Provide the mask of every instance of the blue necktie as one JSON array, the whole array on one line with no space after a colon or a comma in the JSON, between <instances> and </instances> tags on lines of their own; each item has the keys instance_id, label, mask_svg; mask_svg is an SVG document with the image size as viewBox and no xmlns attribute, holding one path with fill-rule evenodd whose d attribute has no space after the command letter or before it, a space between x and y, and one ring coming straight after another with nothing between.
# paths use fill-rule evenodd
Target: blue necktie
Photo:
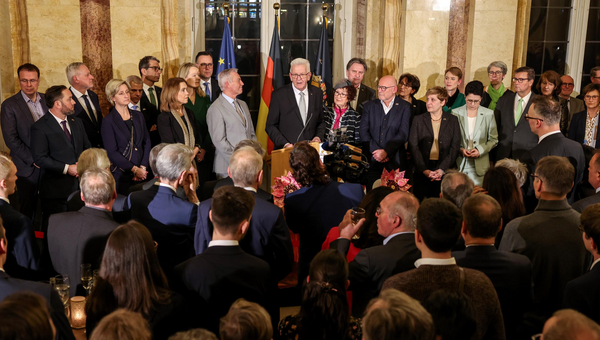
<instances>
[{"instance_id":1,"label":"blue necktie","mask_svg":"<svg viewBox=\"0 0 600 340\"><path fill-rule=\"evenodd\" d=\"M136 105L132 105L132 109L136 111L138 110L138 106Z\"/></svg>"},{"instance_id":2,"label":"blue necktie","mask_svg":"<svg viewBox=\"0 0 600 340\"><path fill-rule=\"evenodd\" d=\"M204 82L205 90L206 88L205 92L209 97L211 100L212 102L212 100L209 83L208 82Z\"/></svg>"}]
</instances>

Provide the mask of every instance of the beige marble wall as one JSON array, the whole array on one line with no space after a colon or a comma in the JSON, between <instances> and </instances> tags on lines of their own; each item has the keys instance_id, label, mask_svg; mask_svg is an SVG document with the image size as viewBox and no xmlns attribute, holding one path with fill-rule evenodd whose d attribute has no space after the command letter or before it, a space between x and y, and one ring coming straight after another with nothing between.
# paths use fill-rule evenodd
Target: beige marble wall
<instances>
[{"instance_id":1,"label":"beige marble wall","mask_svg":"<svg viewBox=\"0 0 600 340\"><path fill-rule=\"evenodd\" d=\"M0 64L0 82L1 86L0 91L0 100L5 99L14 94L16 85L15 80L13 62L13 55L11 43L11 39L0 39L0 60L3 60ZM11 27L9 3L6 1L0 1L0 37L7 37L11 36Z\"/></svg>"},{"instance_id":2,"label":"beige marble wall","mask_svg":"<svg viewBox=\"0 0 600 340\"><path fill-rule=\"evenodd\" d=\"M394 76L397 79L400 75L402 69L400 59L403 46L401 24L402 26L402 5L404 1L400 0L386 0L385 3L384 14L383 18L385 23L384 30L384 43L382 56L383 62L381 76L390 75Z\"/></svg>"},{"instance_id":3,"label":"beige marble wall","mask_svg":"<svg viewBox=\"0 0 600 340\"><path fill-rule=\"evenodd\" d=\"M61 84L68 84L65 73L66 66L73 61L82 61L82 55L81 24L79 0L26 0L29 30L30 61L39 67L41 71L40 92L44 92L49 86Z\"/></svg>"},{"instance_id":4,"label":"beige marble wall","mask_svg":"<svg viewBox=\"0 0 600 340\"><path fill-rule=\"evenodd\" d=\"M376 86L378 78L381 77L382 66L383 60L382 60L384 40L384 34L383 36L385 20L381 19L384 17L385 4L384 0L369 0L367 3L367 11L365 19L365 31L366 31L364 43L364 58L367 64L368 68L364 78L364 83L372 87Z\"/></svg>"}]
</instances>

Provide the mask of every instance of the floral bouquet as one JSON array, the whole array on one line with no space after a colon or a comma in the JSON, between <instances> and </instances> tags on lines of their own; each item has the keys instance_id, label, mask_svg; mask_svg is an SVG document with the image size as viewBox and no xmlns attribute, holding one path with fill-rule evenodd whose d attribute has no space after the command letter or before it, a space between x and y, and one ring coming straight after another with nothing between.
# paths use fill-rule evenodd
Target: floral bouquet
<instances>
[{"instance_id":1,"label":"floral bouquet","mask_svg":"<svg viewBox=\"0 0 600 340\"><path fill-rule=\"evenodd\" d=\"M390 188L396 191L407 191L412 187L408 183L408 179L404 177L405 171L400 172L399 169L388 171L384 168L381 178L381 186L385 186Z\"/></svg>"},{"instance_id":2,"label":"floral bouquet","mask_svg":"<svg viewBox=\"0 0 600 340\"><path fill-rule=\"evenodd\" d=\"M286 176L277 177L274 179L275 183L272 187L273 190L274 204L282 209L284 206L284 199L286 195L297 190L301 188L301 186L294 178L289 171Z\"/></svg>"}]
</instances>

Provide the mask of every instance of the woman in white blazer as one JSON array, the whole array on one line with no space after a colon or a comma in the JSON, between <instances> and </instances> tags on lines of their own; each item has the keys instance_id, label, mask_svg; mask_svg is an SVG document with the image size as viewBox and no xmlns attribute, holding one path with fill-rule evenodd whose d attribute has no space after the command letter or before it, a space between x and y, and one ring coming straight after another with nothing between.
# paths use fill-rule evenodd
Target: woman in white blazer
<instances>
[{"instance_id":1,"label":"woman in white blazer","mask_svg":"<svg viewBox=\"0 0 600 340\"><path fill-rule=\"evenodd\" d=\"M483 95L484 85L479 81L472 81L465 86L466 105L453 109L451 113L458 117L461 130L461 145L460 152L457 162L458 169L470 177L474 181L475 185L481 186L483 181L483 177L490 165L489 157L489 153L498 143L498 133L493 111L484 107L480 106Z\"/></svg>"}]
</instances>

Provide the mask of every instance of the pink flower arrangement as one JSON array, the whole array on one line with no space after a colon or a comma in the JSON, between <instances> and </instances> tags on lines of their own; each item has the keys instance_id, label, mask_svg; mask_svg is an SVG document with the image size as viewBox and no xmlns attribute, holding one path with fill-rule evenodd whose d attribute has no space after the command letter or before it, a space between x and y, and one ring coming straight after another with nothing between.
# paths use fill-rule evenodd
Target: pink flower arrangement
<instances>
[{"instance_id":1,"label":"pink flower arrangement","mask_svg":"<svg viewBox=\"0 0 600 340\"><path fill-rule=\"evenodd\" d=\"M396 191L407 191L412 187L408 183L408 179L404 177L405 171L400 172L399 169L393 170L389 172L384 168L381 178L381 186L385 186L390 188Z\"/></svg>"},{"instance_id":2,"label":"pink flower arrangement","mask_svg":"<svg viewBox=\"0 0 600 340\"><path fill-rule=\"evenodd\" d=\"M282 209L284 206L284 199L286 195L297 190L301 188L301 186L294 178L290 171L286 176L277 177L274 179L275 183L272 187L273 190L274 204Z\"/></svg>"}]
</instances>

